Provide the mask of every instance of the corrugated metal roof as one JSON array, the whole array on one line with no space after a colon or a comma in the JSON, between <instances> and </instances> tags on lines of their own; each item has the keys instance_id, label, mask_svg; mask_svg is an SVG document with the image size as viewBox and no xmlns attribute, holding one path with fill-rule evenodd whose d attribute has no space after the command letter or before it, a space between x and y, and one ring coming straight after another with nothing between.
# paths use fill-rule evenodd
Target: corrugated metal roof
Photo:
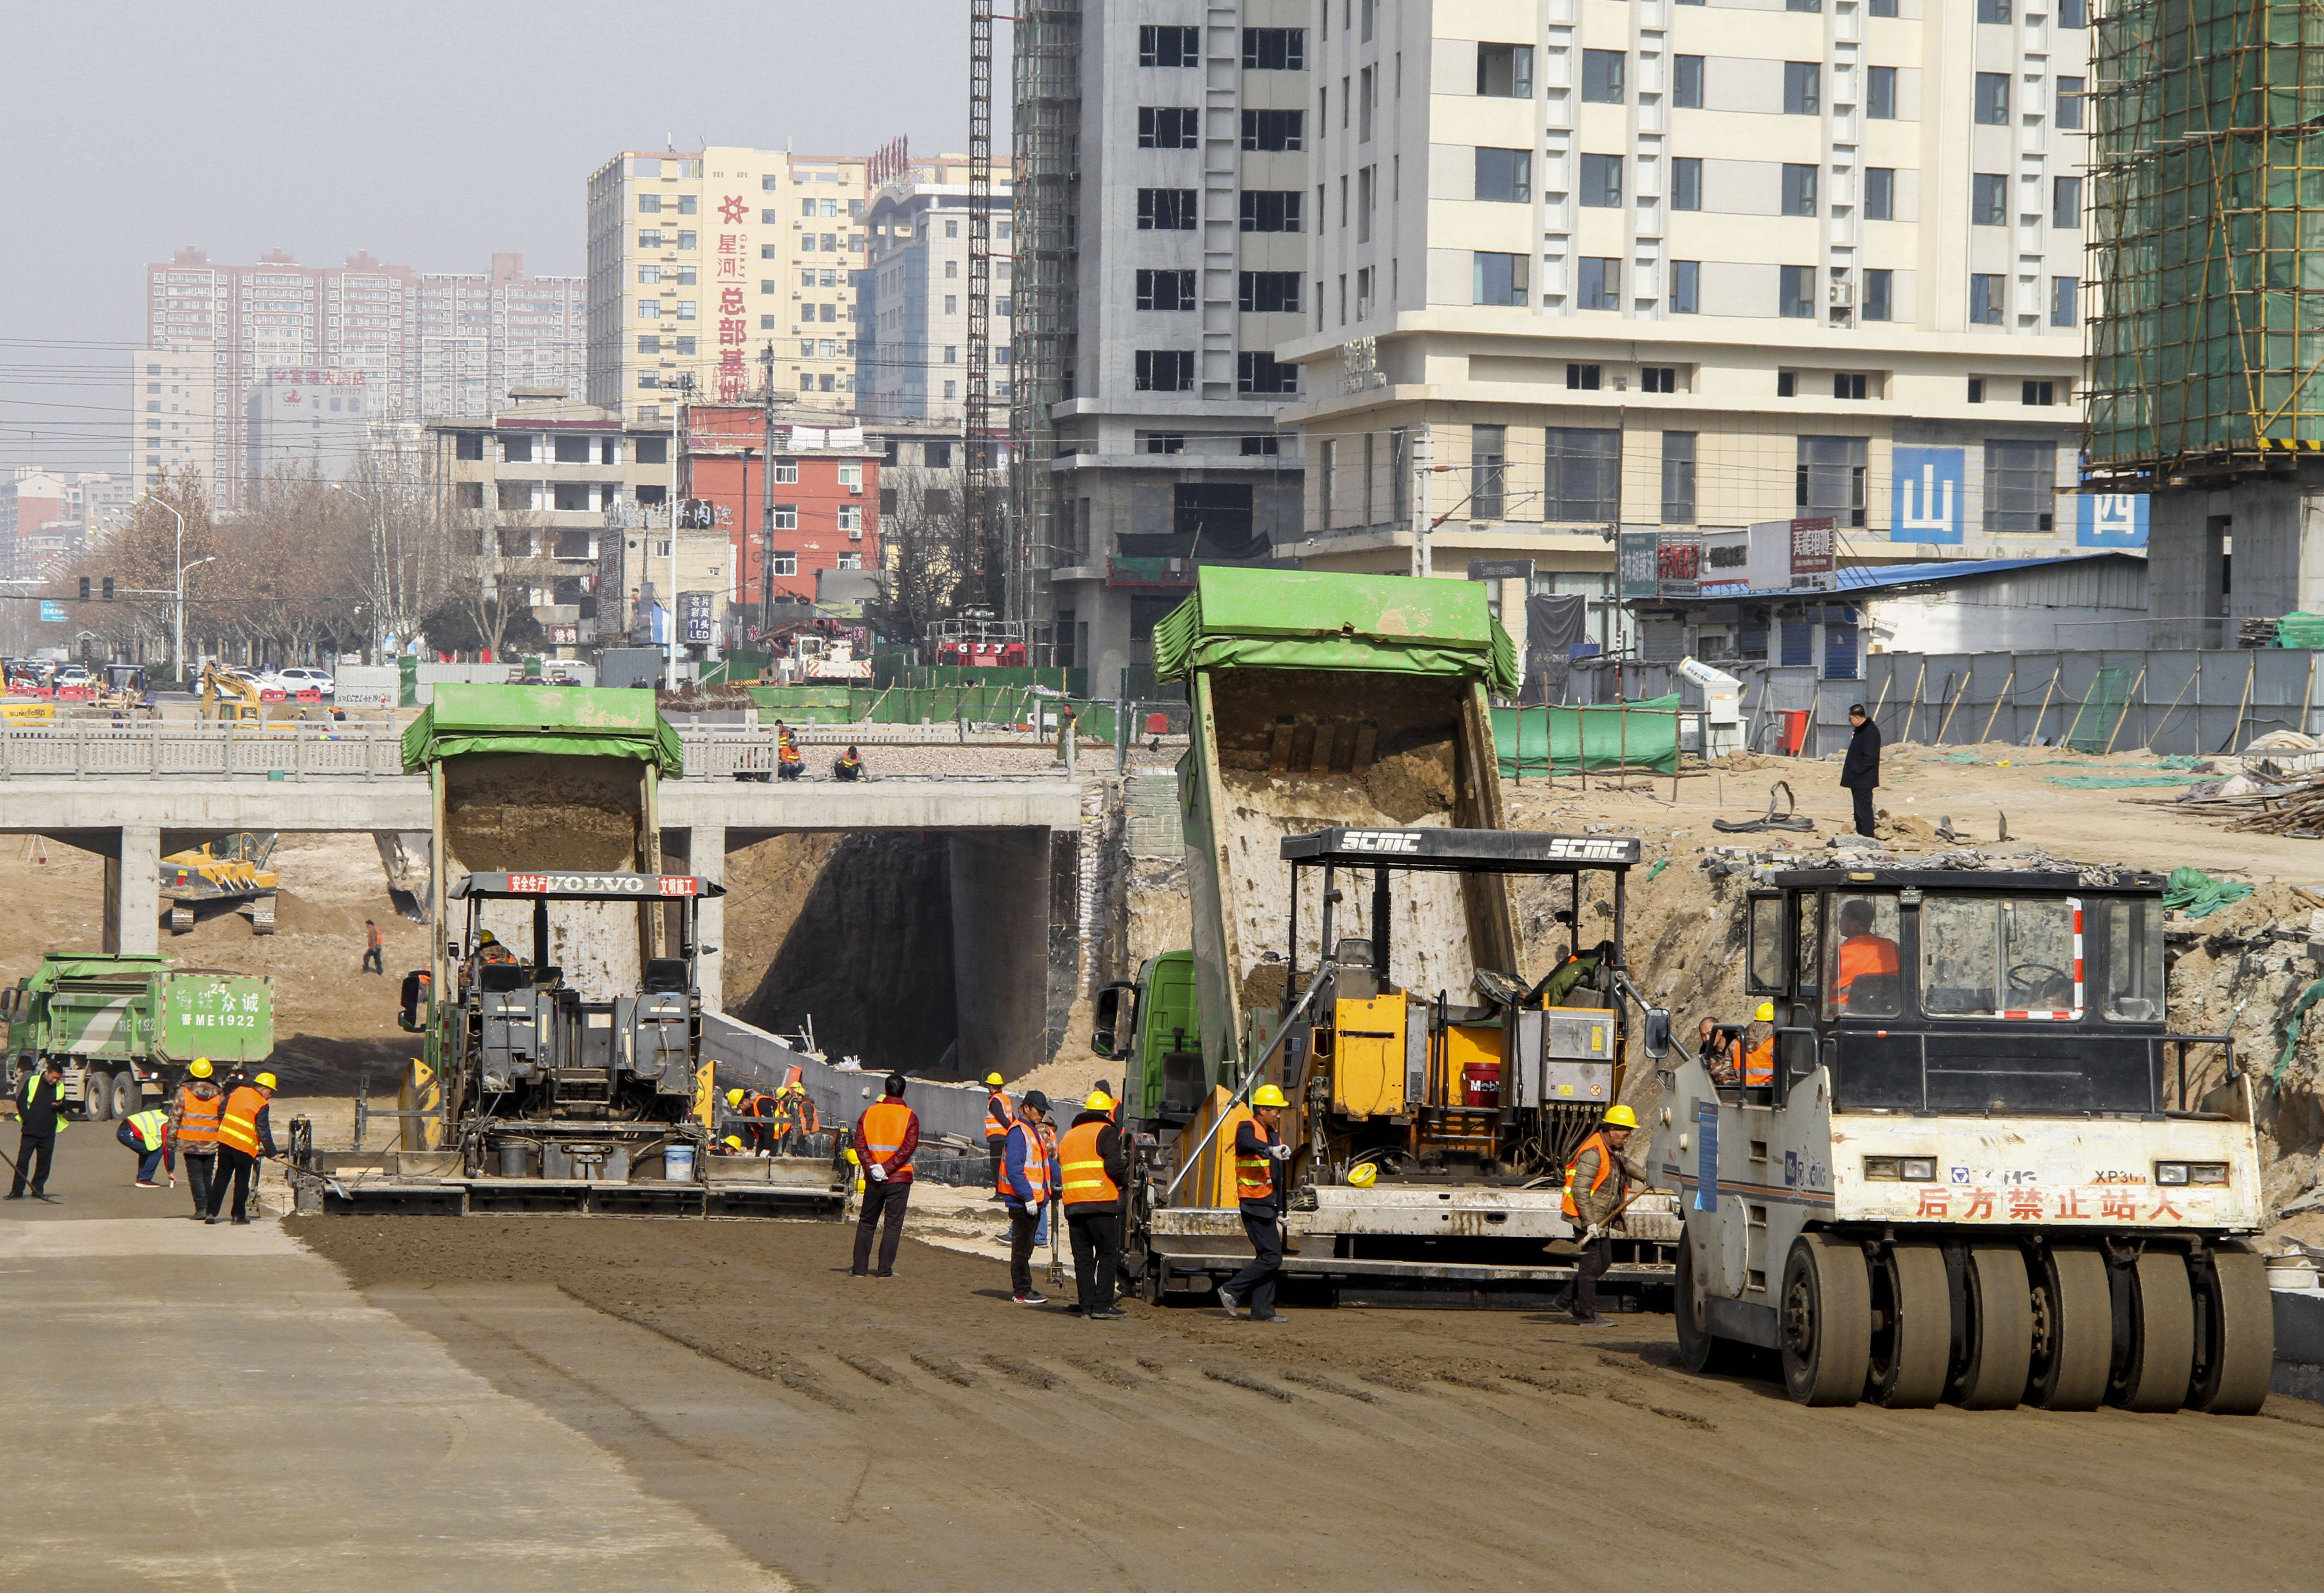
<instances>
[{"instance_id":1,"label":"corrugated metal roof","mask_svg":"<svg viewBox=\"0 0 2324 1593\"><path fill-rule=\"evenodd\" d=\"M1842 568L1836 572L1836 587L1832 594L1782 589L1755 589L1738 584L1714 588L1707 586L1699 597L1673 597L1642 601L1678 604L1692 602L1729 602L1748 598L1778 598L1813 601L1820 596L1875 591L1893 591L1915 587L1939 587L1983 577L2030 570L2087 572L2090 567L2102 564L2144 564L2131 554L2109 551L2070 558L1941 561L1894 566Z\"/></svg>"}]
</instances>

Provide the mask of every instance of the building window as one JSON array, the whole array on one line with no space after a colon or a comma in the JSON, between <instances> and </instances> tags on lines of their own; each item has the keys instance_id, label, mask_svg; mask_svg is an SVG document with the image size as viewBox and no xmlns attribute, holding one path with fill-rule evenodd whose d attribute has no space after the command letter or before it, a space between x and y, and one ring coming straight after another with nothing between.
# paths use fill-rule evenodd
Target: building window
<instances>
[{"instance_id":1,"label":"building window","mask_svg":"<svg viewBox=\"0 0 2324 1593\"><path fill-rule=\"evenodd\" d=\"M2086 0L2060 0L2058 10L2058 22L2061 28L2080 30L2088 26L2088 12Z\"/></svg>"},{"instance_id":2,"label":"building window","mask_svg":"<svg viewBox=\"0 0 2324 1593\"><path fill-rule=\"evenodd\" d=\"M1661 523L1687 525L1695 523L1695 471L1697 453L1697 433L1667 431L1661 434Z\"/></svg>"},{"instance_id":3,"label":"building window","mask_svg":"<svg viewBox=\"0 0 2324 1593\"><path fill-rule=\"evenodd\" d=\"M1700 55L1679 55L1674 58L1673 87L1674 105L1680 108L1702 108L1703 104L1705 58Z\"/></svg>"},{"instance_id":4,"label":"building window","mask_svg":"<svg viewBox=\"0 0 2324 1593\"><path fill-rule=\"evenodd\" d=\"M1641 387L1647 394L1673 394L1676 393L1676 367L1641 367Z\"/></svg>"},{"instance_id":5,"label":"building window","mask_svg":"<svg viewBox=\"0 0 2324 1593\"><path fill-rule=\"evenodd\" d=\"M1172 455L1184 453L1185 448L1185 437L1184 433L1139 431L1135 434L1136 451L1150 455Z\"/></svg>"},{"instance_id":6,"label":"building window","mask_svg":"<svg viewBox=\"0 0 2324 1593\"><path fill-rule=\"evenodd\" d=\"M1187 391L1192 389L1194 357L1191 350L1148 350L1141 349L1135 352L1135 389L1140 391Z\"/></svg>"},{"instance_id":7,"label":"building window","mask_svg":"<svg viewBox=\"0 0 2324 1593\"><path fill-rule=\"evenodd\" d=\"M1698 211L1702 209L1702 160L1695 157L1677 157L1673 162L1672 208L1675 211Z\"/></svg>"},{"instance_id":8,"label":"building window","mask_svg":"<svg viewBox=\"0 0 2324 1593\"><path fill-rule=\"evenodd\" d=\"M1585 49L1583 52L1582 98L1586 103L1625 104L1627 55L1625 51Z\"/></svg>"},{"instance_id":9,"label":"building window","mask_svg":"<svg viewBox=\"0 0 2324 1593\"><path fill-rule=\"evenodd\" d=\"M503 461L512 463L534 461L534 438L528 434L514 434L503 439Z\"/></svg>"},{"instance_id":10,"label":"building window","mask_svg":"<svg viewBox=\"0 0 2324 1593\"><path fill-rule=\"evenodd\" d=\"M1301 310L1301 274L1296 272L1244 272L1240 273L1239 291L1239 308L1241 311L1258 313L1295 312Z\"/></svg>"},{"instance_id":11,"label":"building window","mask_svg":"<svg viewBox=\"0 0 2324 1593\"><path fill-rule=\"evenodd\" d=\"M1975 75L1973 97L1974 118L1978 125L2006 125L2008 119L2010 79L2006 73L1979 72Z\"/></svg>"},{"instance_id":12,"label":"building window","mask_svg":"<svg viewBox=\"0 0 2324 1593\"><path fill-rule=\"evenodd\" d=\"M1472 256L1473 302L1481 305L1522 305L1526 304L1529 292L1528 256L1524 255L1477 252Z\"/></svg>"},{"instance_id":13,"label":"building window","mask_svg":"<svg viewBox=\"0 0 2324 1593\"><path fill-rule=\"evenodd\" d=\"M2079 131L2084 128L2084 97L2087 80L2081 77L2060 76L2056 81L2055 123L2061 130Z\"/></svg>"},{"instance_id":14,"label":"building window","mask_svg":"<svg viewBox=\"0 0 2324 1593\"><path fill-rule=\"evenodd\" d=\"M1473 197L1480 201L1530 202L1530 151L1488 147L1477 147L1474 152L1474 176ZM1584 156L1585 164L1591 157Z\"/></svg>"},{"instance_id":15,"label":"building window","mask_svg":"<svg viewBox=\"0 0 2324 1593\"><path fill-rule=\"evenodd\" d=\"M1247 27L1242 30L1242 65L1245 70L1305 70L1305 28Z\"/></svg>"},{"instance_id":16,"label":"building window","mask_svg":"<svg viewBox=\"0 0 2324 1593\"><path fill-rule=\"evenodd\" d=\"M2058 176L2052 181L2052 226L2061 230L2079 230L2081 225L2082 180L2078 176Z\"/></svg>"},{"instance_id":17,"label":"building window","mask_svg":"<svg viewBox=\"0 0 2324 1593\"><path fill-rule=\"evenodd\" d=\"M1779 316L1789 319L1815 319L1814 293L1816 274L1813 267L1800 265L1779 266Z\"/></svg>"},{"instance_id":18,"label":"building window","mask_svg":"<svg viewBox=\"0 0 2324 1593\"><path fill-rule=\"evenodd\" d=\"M2049 322L2053 328L2070 329L2078 325L2077 303L2080 279L2072 277L2052 277L2051 283Z\"/></svg>"},{"instance_id":19,"label":"building window","mask_svg":"<svg viewBox=\"0 0 2324 1593\"><path fill-rule=\"evenodd\" d=\"M1478 45L1477 92L1480 97L1529 98L1533 96L1534 47L1525 44L1482 42Z\"/></svg>"},{"instance_id":20,"label":"building window","mask_svg":"<svg viewBox=\"0 0 2324 1593\"><path fill-rule=\"evenodd\" d=\"M1199 28L1193 26L1164 25L1144 25L1139 28L1139 65L1147 67L1194 67L1200 63Z\"/></svg>"},{"instance_id":21,"label":"building window","mask_svg":"<svg viewBox=\"0 0 2324 1593\"><path fill-rule=\"evenodd\" d=\"M770 551L770 574L779 577L795 577L798 573L797 551L778 549Z\"/></svg>"},{"instance_id":22,"label":"building window","mask_svg":"<svg viewBox=\"0 0 2324 1593\"><path fill-rule=\"evenodd\" d=\"M1861 438L1803 436L1797 439L1797 463L1795 468L1795 506L1802 517L1831 516L1838 527L1863 527L1866 523L1866 483L1868 440Z\"/></svg>"},{"instance_id":23,"label":"building window","mask_svg":"<svg viewBox=\"0 0 2324 1593\"><path fill-rule=\"evenodd\" d=\"M1591 208L1619 208L1623 196L1623 161L1621 155L1586 153L1581 155L1578 201L1582 206Z\"/></svg>"},{"instance_id":24,"label":"building window","mask_svg":"<svg viewBox=\"0 0 2324 1593\"><path fill-rule=\"evenodd\" d=\"M1285 394L1298 393L1298 368L1296 365L1278 362L1267 353L1245 350L1238 355L1238 391L1244 394Z\"/></svg>"},{"instance_id":25,"label":"building window","mask_svg":"<svg viewBox=\"0 0 2324 1593\"><path fill-rule=\"evenodd\" d=\"M657 193L642 193L638 198L638 209L641 214L658 214L661 208L660 196Z\"/></svg>"},{"instance_id":26,"label":"building window","mask_svg":"<svg viewBox=\"0 0 2324 1593\"><path fill-rule=\"evenodd\" d=\"M1972 177L1971 219L1973 225L1999 227L2006 225L2007 181L2006 174L1977 173Z\"/></svg>"},{"instance_id":27,"label":"building window","mask_svg":"<svg viewBox=\"0 0 2324 1593\"><path fill-rule=\"evenodd\" d=\"M2021 403L2027 406L2048 407L2054 404L2054 383L2045 380L2026 380L2022 383Z\"/></svg>"},{"instance_id":28,"label":"building window","mask_svg":"<svg viewBox=\"0 0 2324 1593\"><path fill-rule=\"evenodd\" d=\"M1615 429L1552 427L1545 433L1544 520L1548 522L1610 524L1619 520L1620 431Z\"/></svg>"},{"instance_id":29,"label":"building window","mask_svg":"<svg viewBox=\"0 0 2324 1593\"><path fill-rule=\"evenodd\" d=\"M1700 261L1673 261L1669 306L1671 312L1676 314L1698 313L1700 307Z\"/></svg>"},{"instance_id":30,"label":"building window","mask_svg":"<svg viewBox=\"0 0 2324 1593\"><path fill-rule=\"evenodd\" d=\"M837 528L843 532L860 533L862 528L862 505L854 504L840 505L837 509Z\"/></svg>"},{"instance_id":31,"label":"building window","mask_svg":"<svg viewBox=\"0 0 2324 1593\"><path fill-rule=\"evenodd\" d=\"M1500 520L1503 516L1506 460L1506 428L1499 425L1474 425L1471 429L1471 477L1468 518L1473 521Z\"/></svg>"},{"instance_id":32,"label":"building window","mask_svg":"<svg viewBox=\"0 0 2324 1593\"><path fill-rule=\"evenodd\" d=\"M1247 435L1240 438L1240 454L1243 457L1277 457L1280 451L1279 438L1275 435Z\"/></svg>"},{"instance_id":33,"label":"building window","mask_svg":"<svg viewBox=\"0 0 2324 1593\"><path fill-rule=\"evenodd\" d=\"M1138 192L1138 230L1194 230L1196 225L1196 190L1176 189L1139 189Z\"/></svg>"},{"instance_id":34,"label":"building window","mask_svg":"<svg viewBox=\"0 0 2324 1593\"><path fill-rule=\"evenodd\" d=\"M2043 534L2053 531L2057 446L2053 441L1988 440L1984 446L1984 530L1990 534Z\"/></svg>"},{"instance_id":35,"label":"building window","mask_svg":"<svg viewBox=\"0 0 2324 1593\"><path fill-rule=\"evenodd\" d=\"M1818 167L1812 164L1785 163L1782 167L1781 213L1789 216L1813 217L1818 214Z\"/></svg>"},{"instance_id":36,"label":"building window","mask_svg":"<svg viewBox=\"0 0 2324 1593\"><path fill-rule=\"evenodd\" d=\"M1617 310L1619 307L1621 262L1617 257L1581 257L1578 263L1576 308L1586 310Z\"/></svg>"},{"instance_id":37,"label":"building window","mask_svg":"<svg viewBox=\"0 0 2324 1593\"><path fill-rule=\"evenodd\" d=\"M1891 220L1895 218L1895 168L1867 168L1866 174L1864 214L1867 220Z\"/></svg>"},{"instance_id":38,"label":"building window","mask_svg":"<svg viewBox=\"0 0 2324 1593\"><path fill-rule=\"evenodd\" d=\"M1263 152L1296 152L1304 148L1304 110L1248 110L1241 112L1241 148L1246 151Z\"/></svg>"},{"instance_id":39,"label":"building window","mask_svg":"<svg viewBox=\"0 0 2324 1593\"><path fill-rule=\"evenodd\" d=\"M1877 18L1895 18L1898 16L1897 0L1869 0L1868 14Z\"/></svg>"},{"instance_id":40,"label":"building window","mask_svg":"<svg viewBox=\"0 0 2324 1593\"><path fill-rule=\"evenodd\" d=\"M1868 378L1863 373L1835 373L1833 378L1833 398L1841 401L1863 401L1868 395Z\"/></svg>"},{"instance_id":41,"label":"building window","mask_svg":"<svg viewBox=\"0 0 2324 1593\"><path fill-rule=\"evenodd\" d=\"M796 504L775 504L773 507L773 528L779 530L797 530L798 523L798 511Z\"/></svg>"},{"instance_id":42,"label":"building window","mask_svg":"<svg viewBox=\"0 0 2324 1593\"><path fill-rule=\"evenodd\" d=\"M1864 292L1862 317L1867 321L1887 321L1893 319L1893 270L1882 268L1867 270L1864 273Z\"/></svg>"},{"instance_id":43,"label":"building window","mask_svg":"<svg viewBox=\"0 0 2324 1593\"><path fill-rule=\"evenodd\" d=\"M698 248L697 233L691 230L678 230L676 235L676 248L681 251L691 251Z\"/></svg>"},{"instance_id":44,"label":"building window","mask_svg":"<svg viewBox=\"0 0 2324 1593\"><path fill-rule=\"evenodd\" d=\"M1971 377L1967 380L1966 402L1972 404L1983 403L1984 379L1978 377Z\"/></svg>"},{"instance_id":45,"label":"building window","mask_svg":"<svg viewBox=\"0 0 2324 1593\"><path fill-rule=\"evenodd\" d=\"M1787 370L1778 372L1776 381L1776 395L1780 398L1791 398L1796 396L1796 373Z\"/></svg>"},{"instance_id":46,"label":"building window","mask_svg":"<svg viewBox=\"0 0 2324 1593\"><path fill-rule=\"evenodd\" d=\"M1569 391L1598 391L1601 388L1602 367L1596 364L1569 363L1566 367L1565 385Z\"/></svg>"},{"instance_id":47,"label":"building window","mask_svg":"<svg viewBox=\"0 0 2324 1593\"><path fill-rule=\"evenodd\" d=\"M1141 270L1136 271L1136 308L1141 310L1164 311L1190 311L1196 307L1195 272L1191 269Z\"/></svg>"},{"instance_id":48,"label":"building window","mask_svg":"<svg viewBox=\"0 0 2324 1593\"><path fill-rule=\"evenodd\" d=\"M1979 23L2006 25L2012 21L2010 0L1977 0L1977 20Z\"/></svg>"},{"instance_id":49,"label":"building window","mask_svg":"<svg viewBox=\"0 0 2324 1593\"><path fill-rule=\"evenodd\" d=\"M774 479L777 484L796 484L799 479L799 462L795 458L779 458L775 462Z\"/></svg>"},{"instance_id":50,"label":"building window","mask_svg":"<svg viewBox=\"0 0 2324 1593\"><path fill-rule=\"evenodd\" d=\"M1820 80L1821 71L1820 63L1805 61L1785 61L1784 66L1784 115L1818 116L1821 111Z\"/></svg>"},{"instance_id":51,"label":"building window","mask_svg":"<svg viewBox=\"0 0 2324 1593\"><path fill-rule=\"evenodd\" d=\"M1296 190L1244 190L1240 195L1241 232L1296 233L1303 231L1302 217L1303 194Z\"/></svg>"},{"instance_id":52,"label":"building window","mask_svg":"<svg viewBox=\"0 0 2324 1593\"><path fill-rule=\"evenodd\" d=\"M1198 147L1198 111L1194 107L1140 107L1138 111L1139 129L1138 144L1141 149L1194 149ZM947 221L948 229L956 225ZM955 236L948 230L947 236Z\"/></svg>"},{"instance_id":53,"label":"building window","mask_svg":"<svg viewBox=\"0 0 2324 1593\"><path fill-rule=\"evenodd\" d=\"M1897 72L1895 67L1876 65L1868 68L1867 107L1867 115L1869 119L1895 119L1896 116L1896 94Z\"/></svg>"}]
</instances>

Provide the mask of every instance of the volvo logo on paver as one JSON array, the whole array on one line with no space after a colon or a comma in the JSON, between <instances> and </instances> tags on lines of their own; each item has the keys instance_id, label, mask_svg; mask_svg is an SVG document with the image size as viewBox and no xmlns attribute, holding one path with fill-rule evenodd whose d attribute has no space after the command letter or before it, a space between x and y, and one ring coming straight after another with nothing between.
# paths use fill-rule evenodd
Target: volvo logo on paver
<instances>
[{"instance_id":1,"label":"volvo logo on paver","mask_svg":"<svg viewBox=\"0 0 2324 1593\"><path fill-rule=\"evenodd\" d=\"M1422 838L1418 831L1348 830L1342 837L1342 849L1350 851L1391 853L1416 853L1420 848Z\"/></svg>"}]
</instances>

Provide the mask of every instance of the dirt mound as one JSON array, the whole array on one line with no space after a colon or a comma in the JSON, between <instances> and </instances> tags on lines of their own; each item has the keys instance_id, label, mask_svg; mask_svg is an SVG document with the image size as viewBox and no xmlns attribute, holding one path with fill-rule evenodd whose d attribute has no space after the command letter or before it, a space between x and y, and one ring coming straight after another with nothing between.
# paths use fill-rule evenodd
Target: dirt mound
<instances>
[{"instance_id":1,"label":"dirt mound","mask_svg":"<svg viewBox=\"0 0 2324 1593\"><path fill-rule=\"evenodd\" d=\"M450 765L446 802L446 836L456 872L484 872L547 867L626 871L636 866L641 764L627 759L530 755L492 755L460 759Z\"/></svg>"},{"instance_id":2,"label":"dirt mound","mask_svg":"<svg viewBox=\"0 0 2324 1593\"><path fill-rule=\"evenodd\" d=\"M1451 740L1443 740L1412 746L1382 757L1360 776L1360 784L1371 806L1395 823L1411 823L1449 811L1454 800L1455 746Z\"/></svg>"}]
</instances>

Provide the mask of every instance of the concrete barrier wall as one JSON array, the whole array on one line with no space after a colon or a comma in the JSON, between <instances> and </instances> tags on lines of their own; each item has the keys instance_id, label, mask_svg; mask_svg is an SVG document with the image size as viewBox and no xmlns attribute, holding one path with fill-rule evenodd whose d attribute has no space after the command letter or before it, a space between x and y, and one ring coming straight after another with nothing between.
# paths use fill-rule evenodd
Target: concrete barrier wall
<instances>
[{"instance_id":1,"label":"concrete barrier wall","mask_svg":"<svg viewBox=\"0 0 2324 1593\"><path fill-rule=\"evenodd\" d=\"M781 1038L723 1014L705 1014L703 1050L715 1061L718 1090L737 1087L771 1092L795 1066L799 1068L818 1115L826 1125L843 1122L852 1125L882 1094L885 1073L836 1067L798 1051ZM985 1090L981 1085L940 1083L913 1079L905 1099L919 1115L923 1135L954 1134L978 1146L982 1144Z\"/></svg>"}]
</instances>

